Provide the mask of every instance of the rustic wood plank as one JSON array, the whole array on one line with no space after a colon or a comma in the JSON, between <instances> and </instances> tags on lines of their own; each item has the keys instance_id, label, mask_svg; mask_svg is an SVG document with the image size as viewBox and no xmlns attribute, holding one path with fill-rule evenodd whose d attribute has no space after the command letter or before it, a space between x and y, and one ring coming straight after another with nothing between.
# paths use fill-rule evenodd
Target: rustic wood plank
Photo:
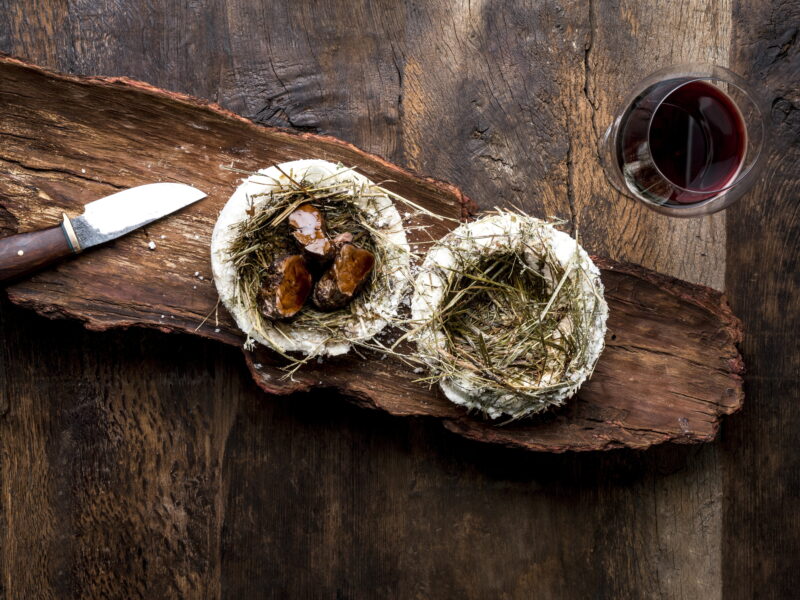
<instances>
[{"instance_id":1,"label":"rustic wood plank","mask_svg":"<svg viewBox=\"0 0 800 600\"><path fill-rule=\"evenodd\" d=\"M647 207L616 192L605 179L597 155L597 140L614 117L621 101L637 82L656 70L674 64L693 62L728 64L731 24L731 0L713 2L694 0L659 5L623 0L612 11L597 3L589 4L589 31L582 49L584 64L583 72L571 71L569 82L573 103L563 126L570 136L570 177L574 190L574 211L577 224L583 231L593 251L621 260L633 261L666 274L723 290L725 258L725 213L699 219L673 219L650 211ZM679 32L677 38L664 32Z\"/></svg>"},{"instance_id":2,"label":"rustic wood plank","mask_svg":"<svg viewBox=\"0 0 800 600\"><path fill-rule=\"evenodd\" d=\"M230 162L249 170L302 156L321 156L358 166L362 172L423 206L449 217L465 216L469 201L451 186L415 176L343 142L310 134L294 134L253 125L220 109L130 82L101 79L87 80L58 76L8 59L0 62L5 110L0 122L4 143L0 156L6 177L0 182L4 208L22 231L41 226L53 210L80 213L81 202L69 190L82 186L81 199L105 187L124 188L145 181L169 179L188 182L208 192L209 198L164 221L81 258L9 287L9 298L43 313L73 316L95 329L134 325L188 332L239 345L243 338L224 309L215 309L216 293L211 282L193 274L209 272L207 243L217 213L240 177L219 167ZM446 419L451 430L479 440L549 451L606 449L623 446L642 448L665 441L693 442L713 440L720 417L741 406L741 362L736 349L740 326L717 293L637 268L606 261L603 276L611 308L609 345L590 382L568 409L503 428L455 408L438 391L415 383L416 375L399 361L347 357L307 366L289 381L272 353L264 350L249 358L259 385L273 394L331 386L395 415L426 415ZM450 224L431 220L425 235L441 235Z\"/></svg>"},{"instance_id":3,"label":"rustic wood plank","mask_svg":"<svg viewBox=\"0 0 800 600\"><path fill-rule=\"evenodd\" d=\"M599 167L595 144L621 99L638 80L658 68L683 62L715 62L726 66L729 60L732 1L685 0L665 3L635 1L604 2L594 1L584 8L583 35L576 40L580 57L572 59L560 76L572 100L562 126L569 132L567 175L572 187L574 213L586 245L596 252L621 260L632 260L647 267L684 279L723 289L725 268L725 213L681 222L652 213L640 204L620 196L608 185ZM716 445L708 445L694 459L702 465L665 479L657 477L643 502L652 507L647 526L655 528L659 549L647 553L646 567L632 572L648 573L657 580L652 589L642 580L639 585L653 596L718 598L722 597L722 509L720 453ZM647 596L647 592L626 592L623 585L620 595Z\"/></svg>"},{"instance_id":4,"label":"rustic wood plank","mask_svg":"<svg viewBox=\"0 0 800 600\"><path fill-rule=\"evenodd\" d=\"M726 504L724 513L723 562L724 594L730 598L774 597L787 598L796 596L800 579L796 565L800 549L800 482L798 475L797 433L800 428L800 393L798 386L800 351L797 339L800 322L797 297L800 292L800 213L798 209L798 177L800 169L800 7L797 2L769 3L741 0L734 14L733 64L765 97L771 129L766 146L766 174L748 196L728 212L728 263L726 281L734 307L747 319L742 352L748 361L747 394L752 400L747 411L727 426L723 439L724 459L724 494L734 500Z\"/></svg>"},{"instance_id":5,"label":"rustic wood plank","mask_svg":"<svg viewBox=\"0 0 800 600\"><path fill-rule=\"evenodd\" d=\"M243 377L236 377L237 351L211 343L186 345L186 338L165 345L159 337L110 335L101 338L68 321L52 322L12 309L3 299L0 320L4 359L17 367L4 372L0 394L14 401L1 423L0 456L2 463L2 593L5 598L157 597L204 598L219 595L221 530L225 516L222 468L227 438L236 418L238 399L254 394ZM104 352L86 353L93 340L101 341ZM61 346L46 341L67 338L72 343Z\"/></svg>"},{"instance_id":6,"label":"rustic wood plank","mask_svg":"<svg viewBox=\"0 0 800 600\"><path fill-rule=\"evenodd\" d=\"M686 60L727 60L731 16L729 2L683 1L678 3L597 1L588 3L532 2L472 2L428 2L407 11L406 38L395 46L404 61L401 133L405 155L399 159L449 181L454 181L485 209L499 202L515 203L538 215L554 215L579 225L583 243L593 252L633 261L677 276L721 289L724 272L724 216L680 223L651 214L641 206L617 196L604 182L593 149L611 107L632 83L655 68ZM596 595L718 598L721 594L720 567L721 503L718 449L710 444L693 457L694 465L671 477L660 477L656 459L650 458L651 475L636 484L636 503L616 489L598 490L597 501L617 517L607 522L606 534L616 539L615 526L623 527L636 547L637 564L630 564L628 552L600 554L613 582ZM542 595L569 596L572 590L558 586L543 573ZM589 478L593 466L578 459L570 466ZM638 459L627 455L618 457L618 467ZM580 539L577 525L567 537Z\"/></svg>"}]
</instances>

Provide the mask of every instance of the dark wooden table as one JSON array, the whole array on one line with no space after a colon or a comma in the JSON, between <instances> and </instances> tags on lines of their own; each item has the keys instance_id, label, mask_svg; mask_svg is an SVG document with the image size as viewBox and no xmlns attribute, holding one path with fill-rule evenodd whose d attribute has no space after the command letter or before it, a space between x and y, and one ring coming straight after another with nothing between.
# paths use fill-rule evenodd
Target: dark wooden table
<instances>
[{"instance_id":1,"label":"dark wooden table","mask_svg":"<svg viewBox=\"0 0 800 600\"><path fill-rule=\"evenodd\" d=\"M135 330L94 334L69 321L50 321L0 301L0 596L10 598L288 598L796 598L800 575L800 415L798 326L800 222L800 2L775 0L647 2L275 2L209 0L101 3L82 0L0 0L0 50L64 72L128 76L209 99L259 122L334 135L420 172L455 183L484 207L512 204L569 220L590 250L726 290L747 331L742 350L748 367L745 409L724 422L720 440L712 444L559 456L500 449L463 440L422 419L398 419L353 407L340 398L320 393L272 399L255 388L237 351L193 338ZM726 63L766 90L773 124L766 174L751 195L724 214L686 222L662 218L612 192L599 169L594 143L620 97L636 80L659 66L693 60Z\"/></svg>"}]
</instances>

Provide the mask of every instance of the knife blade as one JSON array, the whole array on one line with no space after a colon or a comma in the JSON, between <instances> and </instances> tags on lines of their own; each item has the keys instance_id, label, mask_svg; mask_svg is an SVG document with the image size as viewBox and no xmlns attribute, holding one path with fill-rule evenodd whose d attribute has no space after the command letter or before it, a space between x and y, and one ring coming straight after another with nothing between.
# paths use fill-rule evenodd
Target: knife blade
<instances>
[{"instance_id":1,"label":"knife blade","mask_svg":"<svg viewBox=\"0 0 800 600\"><path fill-rule=\"evenodd\" d=\"M154 183L127 189L87 204L82 215L71 221L80 249L85 249L117 238L176 211L205 197L206 194L188 185L177 183Z\"/></svg>"},{"instance_id":2,"label":"knife blade","mask_svg":"<svg viewBox=\"0 0 800 600\"><path fill-rule=\"evenodd\" d=\"M179 183L153 183L127 189L87 204L82 215L71 219L64 213L61 225L49 229L13 235L0 239L0 282L28 274L70 254L76 254L90 247L113 240L202 199L206 197L205 193L188 185Z\"/></svg>"}]
</instances>

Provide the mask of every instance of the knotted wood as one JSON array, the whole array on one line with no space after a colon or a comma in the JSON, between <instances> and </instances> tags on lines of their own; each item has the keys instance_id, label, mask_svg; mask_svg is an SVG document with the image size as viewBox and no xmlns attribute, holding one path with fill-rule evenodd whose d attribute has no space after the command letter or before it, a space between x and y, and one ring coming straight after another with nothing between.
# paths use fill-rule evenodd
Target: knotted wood
<instances>
[{"instance_id":1,"label":"knotted wood","mask_svg":"<svg viewBox=\"0 0 800 600\"><path fill-rule=\"evenodd\" d=\"M81 214L83 204L120 189L157 181L180 181L208 192L208 198L170 217L7 288L11 300L47 316L78 318L90 329L137 326L157 328L166 332L187 332L238 346L244 341L229 315L219 306L210 273L209 242L216 216L242 177L221 165L251 170L298 158L321 158L350 165L394 191L446 217L467 218L473 204L453 186L411 173L334 138L259 126L214 105L121 78L82 78L55 74L7 57L0 60L0 235L35 230L58 223L61 213ZM736 347L742 328L719 293L637 267L599 258L611 313L606 348L591 379L567 408L502 427L454 407L438 391L414 382L418 375L392 358L347 356L309 366L287 380L275 355L263 349L245 355L256 382L269 393L282 394L318 387L341 389L359 404L394 414L436 417L451 431L482 441L546 451L609 449L624 446L640 448L667 441L690 443L714 439L721 416L737 410L742 404L742 361ZM429 230L437 238L448 230L447 221L435 221Z\"/></svg>"}]
</instances>

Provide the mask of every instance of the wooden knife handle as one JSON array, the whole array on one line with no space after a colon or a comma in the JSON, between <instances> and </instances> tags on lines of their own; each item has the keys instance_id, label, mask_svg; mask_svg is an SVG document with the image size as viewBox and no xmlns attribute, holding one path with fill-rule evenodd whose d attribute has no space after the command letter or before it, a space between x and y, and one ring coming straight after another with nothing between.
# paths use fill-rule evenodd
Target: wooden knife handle
<instances>
[{"instance_id":1,"label":"wooden knife handle","mask_svg":"<svg viewBox=\"0 0 800 600\"><path fill-rule=\"evenodd\" d=\"M74 245L70 240L69 235L74 236L69 220L65 215L63 224L57 227L0 238L0 283L27 275L64 257L78 252L76 239Z\"/></svg>"}]
</instances>

